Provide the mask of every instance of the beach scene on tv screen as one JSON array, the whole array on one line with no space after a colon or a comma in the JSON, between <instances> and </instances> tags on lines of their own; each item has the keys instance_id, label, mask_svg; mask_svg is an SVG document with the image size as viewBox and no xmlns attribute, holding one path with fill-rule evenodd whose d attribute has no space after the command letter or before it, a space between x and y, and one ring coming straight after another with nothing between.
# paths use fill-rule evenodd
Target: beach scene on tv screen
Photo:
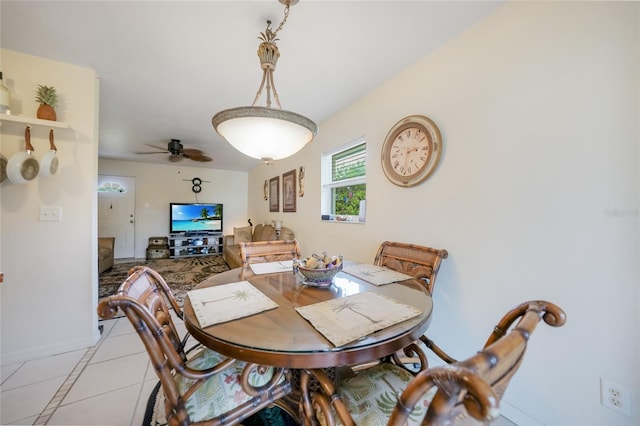
<instances>
[{"instance_id":1,"label":"beach scene on tv screen","mask_svg":"<svg viewBox=\"0 0 640 426\"><path fill-rule=\"evenodd\" d=\"M174 232L187 231L191 232L196 231L221 231L222 227L222 222L220 209L220 205L172 205L172 229Z\"/></svg>"}]
</instances>

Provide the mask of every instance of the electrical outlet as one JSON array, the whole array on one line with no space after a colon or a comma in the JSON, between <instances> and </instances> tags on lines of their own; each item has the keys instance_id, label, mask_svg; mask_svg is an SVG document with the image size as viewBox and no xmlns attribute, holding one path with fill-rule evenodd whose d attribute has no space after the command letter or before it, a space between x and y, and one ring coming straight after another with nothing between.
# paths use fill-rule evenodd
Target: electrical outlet
<instances>
[{"instance_id":1,"label":"electrical outlet","mask_svg":"<svg viewBox=\"0 0 640 426\"><path fill-rule=\"evenodd\" d=\"M630 390L621 386L601 378L601 404L631 418L631 394Z\"/></svg>"}]
</instances>

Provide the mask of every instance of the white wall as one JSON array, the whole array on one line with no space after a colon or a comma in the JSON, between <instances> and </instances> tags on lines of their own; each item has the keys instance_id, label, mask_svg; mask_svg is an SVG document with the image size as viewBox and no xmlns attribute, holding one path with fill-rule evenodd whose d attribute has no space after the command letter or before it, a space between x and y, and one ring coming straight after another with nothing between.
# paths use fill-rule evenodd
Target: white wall
<instances>
[{"instance_id":1,"label":"white wall","mask_svg":"<svg viewBox=\"0 0 640 426\"><path fill-rule=\"evenodd\" d=\"M158 236L165 236L169 234L169 202L216 202L223 203L223 225L225 234L233 234L233 227L247 226L247 173L196 167L190 167L187 160L183 160L179 165L162 165L134 162L99 159L99 174L104 175L129 176L136 178L136 197L135 258L145 258L149 237ZM203 179L202 190L199 194L193 193L191 180L196 177Z\"/></svg>"},{"instance_id":2,"label":"white wall","mask_svg":"<svg viewBox=\"0 0 640 426\"><path fill-rule=\"evenodd\" d=\"M96 311L97 291L96 211L98 79L93 70L43 59L4 49L0 53L4 80L12 92L14 114L35 118L37 106L35 93L38 83L56 87L60 100L57 108L58 120L68 122L74 132L56 131L59 165L58 173L51 177L39 177L27 184L17 185L6 181L0 185L1 264L4 274L4 283L0 284L1 356L3 364L59 353L93 345L99 336ZM1 137L0 152L7 158L24 149L24 127L3 125L0 129ZM48 129L32 129L32 141L38 160L49 150ZM39 222L39 206L58 206L62 208L62 222Z\"/></svg>"},{"instance_id":3,"label":"white wall","mask_svg":"<svg viewBox=\"0 0 640 426\"><path fill-rule=\"evenodd\" d=\"M295 156L252 171L249 177L249 216L281 219L296 232L304 254L324 250L358 261L372 261L378 245L386 239L449 249L450 257L443 263L435 292L435 310L428 334L457 357L469 356L479 349L501 315L525 299L548 299L566 310L568 322L557 330L542 324L536 332L522 368L513 381L503 401L503 414L520 424L575 425L638 425L639 361L639 209L639 3L602 2L510 2L483 21L324 123L316 140ZM365 134L368 145L366 225L320 222L320 153ZM424 114L436 121L444 137L445 149L440 167L432 177L416 188L399 188L386 180L380 166L380 151L386 133L399 118L412 114ZM305 196L297 200L297 213L270 213L261 193L264 180L302 166L306 167ZM601 376L633 391L632 419L600 405L599 383Z\"/></svg>"}]
</instances>

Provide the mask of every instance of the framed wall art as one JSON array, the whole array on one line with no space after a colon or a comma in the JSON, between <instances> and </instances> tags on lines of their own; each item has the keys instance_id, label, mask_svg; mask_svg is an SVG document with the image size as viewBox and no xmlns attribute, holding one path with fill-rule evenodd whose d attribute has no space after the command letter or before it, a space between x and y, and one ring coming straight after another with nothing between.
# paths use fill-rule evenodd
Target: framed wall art
<instances>
[{"instance_id":1,"label":"framed wall art","mask_svg":"<svg viewBox=\"0 0 640 426\"><path fill-rule=\"evenodd\" d=\"M279 212L279 176L269 179L269 212Z\"/></svg>"},{"instance_id":2,"label":"framed wall art","mask_svg":"<svg viewBox=\"0 0 640 426\"><path fill-rule=\"evenodd\" d=\"M296 201L297 197L296 186L296 171L295 169L283 174L283 212L296 212Z\"/></svg>"}]
</instances>

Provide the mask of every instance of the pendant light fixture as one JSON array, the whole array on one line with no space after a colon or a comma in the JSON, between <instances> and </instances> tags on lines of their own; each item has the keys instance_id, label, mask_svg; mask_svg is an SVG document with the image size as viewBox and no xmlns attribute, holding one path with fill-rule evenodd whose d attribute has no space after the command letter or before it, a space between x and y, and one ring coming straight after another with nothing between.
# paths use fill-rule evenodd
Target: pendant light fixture
<instances>
[{"instance_id":1,"label":"pendant light fixture","mask_svg":"<svg viewBox=\"0 0 640 426\"><path fill-rule=\"evenodd\" d=\"M239 151L248 156L259 159L268 164L275 160L281 159L292 155L304 147L307 143L311 142L318 131L317 124L305 116L289 111L283 110L280 103L273 76L280 53L276 44L278 32L282 29L288 18L290 6L297 4L299 0L279 0L285 7L283 20L274 32L271 28L271 21L267 21L267 28L258 38L262 40L257 51L263 73L262 80L255 98L251 106L238 107L220 111L212 117L212 124L215 130L235 148ZM266 106L257 106L256 104L260 98L266 86ZM277 108L271 106L272 91Z\"/></svg>"}]
</instances>

